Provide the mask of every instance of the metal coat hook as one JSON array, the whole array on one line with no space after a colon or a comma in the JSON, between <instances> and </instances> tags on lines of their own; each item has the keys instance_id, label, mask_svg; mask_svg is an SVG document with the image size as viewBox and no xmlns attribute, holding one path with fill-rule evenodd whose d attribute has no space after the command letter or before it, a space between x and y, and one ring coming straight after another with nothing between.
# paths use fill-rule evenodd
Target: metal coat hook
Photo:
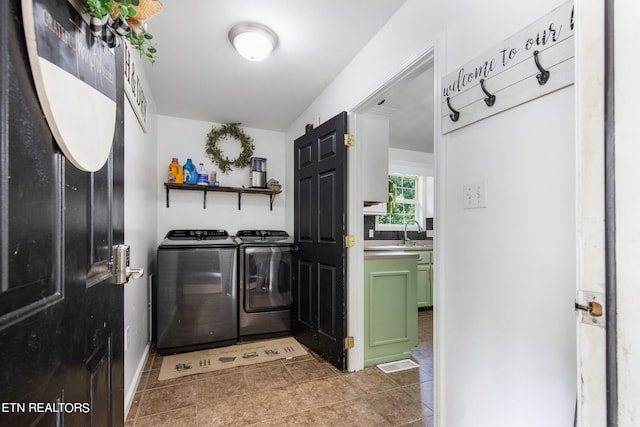
<instances>
[{"instance_id":1,"label":"metal coat hook","mask_svg":"<svg viewBox=\"0 0 640 427\"><path fill-rule=\"evenodd\" d=\"M480 79L480 85L482 90L487 96L484 100L486 104L486 105L490 107L494 105L496 100L496 96L488 92L484 85L484 79Z\"/></svg>"},{"instance_id":2,"label":"metal coat hook","mask_svg":"<svg viewBox=\"0 0 640 427\"><path fill-rule=\"evenodd\" d=\"M544 69L541 65L538 58L539 52L537 49L533 54L535 63L540 72L540 73L536 75L539 85L543 85L546 84L549 79L550 75L549 71Z\"/></svg>"},{"instance_id":3,"label":"metal coat hook","mask_svg":"<svg viewBox=\"0 0 640 427\"><path fill-rule=\"evenodd\" d=\"M445 99L447 100L447 104L449 108L452 112L454 114L450 114L449 116L453 122L454 122L458 121L460 114L460 112L455 110L451 105L450 102L450 98L448 97Z\"/></svg>"}]
</instances>

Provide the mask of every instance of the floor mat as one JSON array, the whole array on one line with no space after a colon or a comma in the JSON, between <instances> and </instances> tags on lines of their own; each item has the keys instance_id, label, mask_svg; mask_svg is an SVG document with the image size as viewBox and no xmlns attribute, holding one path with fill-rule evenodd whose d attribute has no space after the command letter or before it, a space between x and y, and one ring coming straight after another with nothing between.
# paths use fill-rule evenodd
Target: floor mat
<instances>
[{"instance_id":1,"label":"floor mat","mask_svg":"<svg viewBox=\"0 0 640 427\"><path fill-rule=\"evenodd\" d=\"M306 355L307 351L292 337L253 342L174 355L164 355L158 380L164 380L229 368L254 364Z\"/></svg>"}]
</instances>

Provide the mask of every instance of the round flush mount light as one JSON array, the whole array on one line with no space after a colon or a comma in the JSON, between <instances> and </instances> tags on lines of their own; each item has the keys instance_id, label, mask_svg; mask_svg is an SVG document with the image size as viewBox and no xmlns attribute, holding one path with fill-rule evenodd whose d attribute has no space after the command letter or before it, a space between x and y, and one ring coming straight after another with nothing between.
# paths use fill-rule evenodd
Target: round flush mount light
<instances>
[{"instance_id":1,"label":"round flush mount light","mask_svg":"<svg viewBox=\"0 0 640 427\"><path fill-rule=\"evenodd\" d=\"M230 41L240 55L249 60L254 61L258 61L266 58L277 45L278 40L276 35L270 28L258 23L240 23L232 27L228 35Z\"/></svg>"}]
</instances>

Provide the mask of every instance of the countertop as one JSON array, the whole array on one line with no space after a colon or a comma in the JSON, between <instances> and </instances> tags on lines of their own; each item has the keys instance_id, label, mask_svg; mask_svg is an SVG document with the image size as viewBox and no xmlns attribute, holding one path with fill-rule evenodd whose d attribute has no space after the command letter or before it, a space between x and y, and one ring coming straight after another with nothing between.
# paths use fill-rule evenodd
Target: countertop
<instances>
[{"instance_id":1,"label":"countertop","mask_svg":"<svg viewBox=\"0 0 640 427\"><path fill-rule=\"evenodd\" d=\"M420 240L412 241L413 244L407 245L406 246L402 240L364 240L364 251L370 251L418 251L433 250L433 240Z\"/></svg>"},{"instance_id":2,"label":"countertop","mask_svg":"<svg viewBox=\"0 0 640 427\"><path fill-rule=\"evenodd\" d=\"M400 259L419 259L420 255L418 253L410 251L400 251L382 250L378 251L372 250L367 250L364 255L364 260L377 260Z\"/></svg>"}]
</instances>

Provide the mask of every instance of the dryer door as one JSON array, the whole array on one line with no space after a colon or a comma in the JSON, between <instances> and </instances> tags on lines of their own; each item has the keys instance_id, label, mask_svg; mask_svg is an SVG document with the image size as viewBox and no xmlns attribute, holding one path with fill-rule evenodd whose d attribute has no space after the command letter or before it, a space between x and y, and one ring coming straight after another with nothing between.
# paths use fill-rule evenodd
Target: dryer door
<instances>
[{"instance_id":1,"label":"dryer door","mask_svg":"<svg viewBox=\"0 0 640 427\"><path fill-rule=\"evenodd\" d=\"M292 301L292 247L247 247L244 252L244 267L242 272L244 281L244 310L249 313L279 310L290 308Z\"/></svg>"}]
</instances>

